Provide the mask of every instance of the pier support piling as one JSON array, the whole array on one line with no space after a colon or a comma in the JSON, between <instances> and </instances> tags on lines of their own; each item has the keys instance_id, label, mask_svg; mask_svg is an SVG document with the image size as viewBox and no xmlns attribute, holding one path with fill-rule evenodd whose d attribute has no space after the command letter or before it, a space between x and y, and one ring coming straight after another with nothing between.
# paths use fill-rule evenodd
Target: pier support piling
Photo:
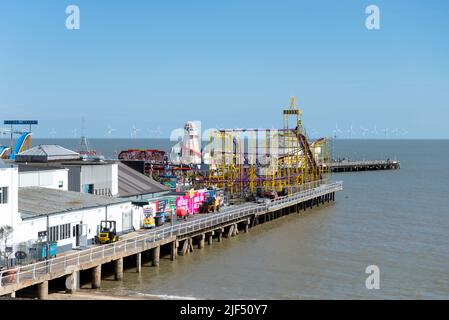
<instances>
[{"instance_id":1,"label":"pier support piling","mask_svg":"<svg viewBox=\"0 0 449 320\"><path fill-rule=\"evenodd\" d=\"M187 254L189 249L189 243L188 239L186 239L183 241L183 245L181 249L180 255L183 256Z\"/></svg>"},{"instance_id":2,"label":"pier support piling","mask_svg":"<svg viewBox=\"0 0 449 320\"><path fill-rule=\"evenodd\" d=\"M100 288L101 284L101 264L93 268L92 269L92 289L96 289Z\"/></svg>"},{"instance_id":3,"label":"pier support piling","mask_svg":"<svg viewBox=\"0 0 449 320\"><path fill-rule=\"evenodd\" d=\"M214 233L213 231L207 234L207 241L208 245L212 245L213 241L213 237Z\"/></svg>"},{"instance_id":4,"label":"pier support piling","mask_svg":"<svg viewBox=\"0 0 449 320\"><path fill-rule=\"evenodd\" d=\"M232 226L229 226L228 233L227 231L226 238L231 238L229 237L233 236L234 232L234 225L230 225Z\"/></svg>"},{"instance_id":5,"label":"pier support piling","mask_svg":"<svg viewBox=\"0 0 449 320\"><path fill-rule=\"evenodd\" d=\"M198 239L198 249L203 249L205 245L205 234L201 234Z\"/></svg>"},{"instance_id":6,"label":"pier support piling","mask_svg":"<svg viewBox=\"0 0 449 320\"><path fill-rule=\"evenodd\" d=\"M222 241L222 237L223 229L218 229L217 232L217 242L221 242Z\"/></svg>"},{"instance_id":7,"label":"pier support piling","mask_svg":"<svg viewBox=\"0 0 449 320\"><path fill-rule=\"evenodd\" d=\"M233 236L235 236L239 234L238 225L239 224L235 224L234 227L234 232Z\"/></svg>"},{"instance_id":8,"label":"pier support piling","mask_svg":"<svg viewBox=\"0 0 449 320\"><path fill-rule=\"evenodd\" d=\"M156 246L158 247L153 248L152 253L152 265L153 267L157 267L159 266L160 256L160 246Z\"/></svg>"},{"instance_id":9,"label":"pier support piling","mask_svg":"<svg viewBox=\"0 0 449 320\"><path fill-rule=\"evenodd\" d=\"M141 253L137 253L136 256L136 271L137 273L141 273L142 263L141 264L142 260Z\"/></svg>"},{"instance_id":10,"label":"pier support piling","mask_svg":"<svg viewBox=\"0 0 449 320\"><path fill-rule=\"evenodd\" d=\"M177 242L176 240L171 243L171 256L170 254L171 261L174 261L176 259L177 255Z\"/></svg>"},{"instance_id":11,"label":"pier support piling","mask_svg":"<svg viewBox=\"0 0 449 320\"><path fill-rule=\"evenodd\" d=\"M123 258L118 258L120 259L115 260L114 264L115 274L115 279L116 281L120 281L123 280Z\"/></svg>"},{"instance_id":12,"label":"pier support piling","mask_svg":"<svg viewBox=\"0 0 449 320\"><path fill-rule=\"evenodd\" d=\"M48 297L48 281L43 281L45 282L40 283L37 285L38 295L38 299L43 300L47 299Z\"/></svg>"},{"instance_id":13,"label":"pier support piling","mask_svg":"<svg viewBox=\"0 0 449 320\"><path fill-rule=\"evenodd\" d=\"M72 271L72 273L66 276L66 283L65 281L66 287L66 293L71 294L75 292L76 292L78 280L79 272L75 271Z\"/></svg>"}]
</instances>

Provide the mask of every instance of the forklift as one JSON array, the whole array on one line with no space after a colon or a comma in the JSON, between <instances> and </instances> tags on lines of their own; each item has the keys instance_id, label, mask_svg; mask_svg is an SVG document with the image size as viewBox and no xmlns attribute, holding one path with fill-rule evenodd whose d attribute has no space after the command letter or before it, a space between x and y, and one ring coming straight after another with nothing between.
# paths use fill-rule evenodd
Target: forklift
<instances>
[{"instance_id":1,"label":"forklift","mask_svg":"<svg viewBox=\"0 0 449 320\"><path fill-rule=\"evenodd\" d=\"M116 221L101 221L100 227L100 231L98 237L97 236L98 243L102 244L111 243L118 241L118 236L116 232Z\"/></svg>"}]
</instances>

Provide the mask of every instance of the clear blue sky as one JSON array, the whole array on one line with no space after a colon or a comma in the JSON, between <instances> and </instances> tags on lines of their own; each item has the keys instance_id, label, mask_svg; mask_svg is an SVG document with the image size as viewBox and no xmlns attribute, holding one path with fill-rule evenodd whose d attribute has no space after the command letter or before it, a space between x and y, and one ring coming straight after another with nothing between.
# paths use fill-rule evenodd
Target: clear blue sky
<instances>
[{"instance_id":1,"label":"clear blue sky","mask_svg":"<svg viewBox=\"0 0 449 320\"><path fill-rule=\"evenodd\" d=\"M303 121L309 132L315 131L320 135L331 135L337 123L345 136L351 123L359 138L362 126L370 129L399 128L408 131L404 138L449 138L449 1L359 1L355 0L301 1L221 0L194 1L94 1L90 0L56 1L0 0L0 119L37 119L41 122L35 132L38 137L50 136L50 130L65 138L73 136L72 129L81 127L81 116L86 118L86 133L91 137L106 136L108 125L116 129L110 137L130 137L130 129L133 125L143 130L136 136L146 137L159 126L163 137L168 135L171 130L182 126L186 120L201 120L204 127L277 127L282 125L281 107L286 106L291 95L296 96L304 112ZM81 12L81 30L68 31L65 27L65 7L70 4L78 5ZM381 30L375 31L365 29L365 7L370 4L379 5L381 17ZM369 131L366 137L375 137Z\"/></svg>"}]
</instances>

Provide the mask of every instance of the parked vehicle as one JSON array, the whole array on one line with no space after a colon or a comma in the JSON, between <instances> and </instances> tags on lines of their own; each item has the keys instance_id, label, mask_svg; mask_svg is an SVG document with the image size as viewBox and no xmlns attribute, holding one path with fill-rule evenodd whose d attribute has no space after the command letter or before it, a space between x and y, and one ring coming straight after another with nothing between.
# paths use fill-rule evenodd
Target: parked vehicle
<instances>
[{"instance_id":1,"label":"parked vehicle","mask_svg":"<svg viewBox=\"0 0 449 320\"><path fill-rule=\"evenodd\" d=\"M143 220L143 228L146 229L150 229L156 227L155 220L152 214L146 214Z\"/></svg>"},{"instance_id":2,"label":"parked vehicle","mask_svg":"<svg viewBox=\"0 0 449 320\"><path fill-rule=\"evenodd\" d=\"M222 204L222 202L219 196L212 195L214 196L208 196L204 202L200 205L199 211L200 213L204 213L219 212L220 207Z\"/></svg>"},{"instance_id":3,"label":"parked vehicle","mask_svg":"<svg viewBox=\"0 0 449 320\"><path fill-rule=\"evenodd\" d=\"M116 230L116 221L101 221L100 227L100 231L98 237L98 243L103 244L115 242L119 240Z\"/></svg>"}]
</instances>

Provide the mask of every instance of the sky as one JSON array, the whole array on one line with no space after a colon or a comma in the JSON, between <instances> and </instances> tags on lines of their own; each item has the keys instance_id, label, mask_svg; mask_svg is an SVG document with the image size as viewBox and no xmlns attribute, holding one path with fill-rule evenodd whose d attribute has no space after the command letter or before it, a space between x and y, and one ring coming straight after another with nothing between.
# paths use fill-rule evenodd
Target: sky
<instances>
[{"instance_id":1,"label":"sky","mask_svg":"<svg viewBox=\"0 0 449 320\"><path fill-rule=\"evenodd\" d=\"M257 0L159 1L42 0L38 1L0 0L0 127L6 119L38 119L40 124L33 130L36 137L76 137L80 135L83 116L85 125L84 133L90 137L130 138L133 126L141 130L134 133L137 138L168 137L173 129L181 128L187 120L200 120L203 128L277 128L282 126L282 109L288 106L290 96L294 96L303 111L303 122L310 135L364 138L448 138L449 100L449 1L322 0L308 1ZM378 6L380 11L380 30L368 30L364 24L368 16L364 9L371 4ZM80 11L80 30L66 29L66 6L76 4Z\"/></svg>"}]
</instances>

